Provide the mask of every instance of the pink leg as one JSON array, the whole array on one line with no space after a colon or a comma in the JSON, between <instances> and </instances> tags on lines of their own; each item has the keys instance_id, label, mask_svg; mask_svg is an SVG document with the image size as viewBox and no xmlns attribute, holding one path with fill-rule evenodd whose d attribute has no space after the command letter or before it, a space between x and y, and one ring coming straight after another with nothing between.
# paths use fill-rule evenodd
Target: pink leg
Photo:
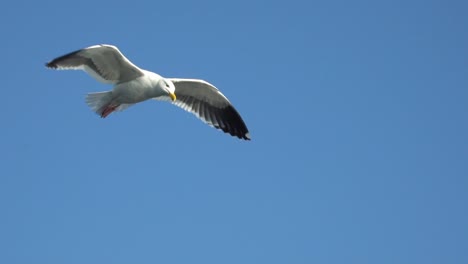
<instances>
[{"instance_id":1,"label":"pink leg","mask_svg":"<svg viewBox=\"0 0 468 264\"><path fill-rule=\"evenodd\" d=\"M118 107L120 106L118 105L108 105L107 107L106 105L106 109L105 107L101 114L101 117L104 118L108 116L110 114Z\"/></svg>"}]
</instances>

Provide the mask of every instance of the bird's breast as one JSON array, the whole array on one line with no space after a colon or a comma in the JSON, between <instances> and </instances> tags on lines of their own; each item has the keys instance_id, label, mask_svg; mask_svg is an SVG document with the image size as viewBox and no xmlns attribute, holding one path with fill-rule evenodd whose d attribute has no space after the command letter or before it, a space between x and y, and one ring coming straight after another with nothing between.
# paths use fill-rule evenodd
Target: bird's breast
<instances>
[{"instance_id":1,"label":"bird's breast","mask_svg":"<svg viewBox=\"0 0 468 264\"><path fill-rule=\"evenodd\" d=\"M121 83L116 85L113 90L114 96L120 103L125 104L132 104L144 101L149 99L155 97L159 96L161 92L155 88L152 81L144 76L135 79L127 82Z\"/></svg>"}]
</instances>

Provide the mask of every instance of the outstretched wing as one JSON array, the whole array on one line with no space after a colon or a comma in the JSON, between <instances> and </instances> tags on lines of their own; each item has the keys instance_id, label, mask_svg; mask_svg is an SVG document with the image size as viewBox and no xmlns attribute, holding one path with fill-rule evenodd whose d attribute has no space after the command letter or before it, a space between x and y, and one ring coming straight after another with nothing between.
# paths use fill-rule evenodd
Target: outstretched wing
<instances>
[{"instance_id":1,"label":"outstretched wing","mask_svg":"<svg viewBox=\"0 0 468 264\"><path fill-rule=\"evenodd\" d=\"M229 101L216 87L209 83L202 80L192 79L180 79L170 78L166 80L171 80L175 87L175 93L178 99L172 103L180 107L185 110L192 113L209 125L239 138L247 140L250 140L249 132L244 122L238 112Z\"/></svg>"},{"instance_id":2,"label":"outstretched wing","mask_svg":"<svg viewBox=\"0 0 468 264\"><path fill-rule=\"evenodd\" d=\"M131 62L119 51L117 47L110 45L96 45L76 51L75 51L57 58L47 63L46 62L46 67L56 69L65 69L83 70L92 76L97 80L101 82L115 84L132 80L143 75L142 69L140 69Z\"/></svg>"}]
</instances>

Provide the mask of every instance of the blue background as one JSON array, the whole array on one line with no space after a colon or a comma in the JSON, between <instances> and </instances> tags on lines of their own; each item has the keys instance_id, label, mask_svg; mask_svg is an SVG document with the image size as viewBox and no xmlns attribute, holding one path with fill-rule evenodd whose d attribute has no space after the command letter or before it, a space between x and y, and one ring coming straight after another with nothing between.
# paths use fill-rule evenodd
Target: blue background
<instances>
[{"instance_id":1,"label":"blue background","mask_svg":"<svg viewBox=\"0 0 468 264\"><path fill-rule=\"evenodd\" d=\"M2 88L0 154L0 263L204 263L468 263L468 51L468 1L293 1L74 1L9 1L0 11ZM83 103L86 93L112 89L81 72L47 70L43 63L68 52L99 43L115 44L136 65L168 77L202 78L214 84L235 104L251 131L252 142L241 141L208 127L190 114L164 102L148 101L101 120Z\"/></svg>"}]
</instances>

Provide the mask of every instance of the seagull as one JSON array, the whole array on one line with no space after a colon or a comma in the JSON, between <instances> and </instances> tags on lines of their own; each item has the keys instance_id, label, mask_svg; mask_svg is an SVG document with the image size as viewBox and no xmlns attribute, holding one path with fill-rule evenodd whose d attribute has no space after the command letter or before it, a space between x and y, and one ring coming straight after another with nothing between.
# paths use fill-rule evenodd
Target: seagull
<instances>
[{"instance_id":1,"label":"seagull","mask_svg":"<svg viewBox=\"0 0 468 264\"><path fill-rule=\"evenodd\" d=\"M47 68L62 70L83 70L100 82L115 85L111 91L90 93L86 96L86 102L90 108L103 118L116 111L121 111L134 104L152 99L167 101L193 114L207 124L226 133L244 140L250 140L249 132L243 120L237 111L227 98L213 85L203 80L195 79L165 78L153 72L142 69L136 66L122 54L116 46L103 44L92 46L72 52L54 59L46 64Z\"/></svg>"}]
</instances>

